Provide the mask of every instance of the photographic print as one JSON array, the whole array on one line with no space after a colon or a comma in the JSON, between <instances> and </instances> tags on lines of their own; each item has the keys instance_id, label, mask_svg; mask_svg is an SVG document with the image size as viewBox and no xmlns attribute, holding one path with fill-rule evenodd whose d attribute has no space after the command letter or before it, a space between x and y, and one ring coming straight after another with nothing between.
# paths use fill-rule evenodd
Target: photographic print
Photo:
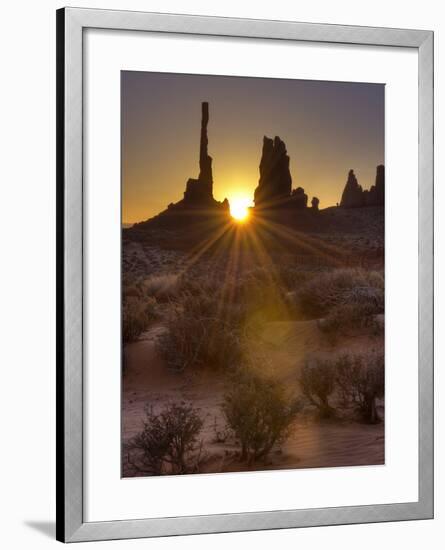
<instances>
[{"instance_id":1,"label":"photographic print","mask_svg":"<svg viewBox=\"0 0 445 550\"><path fill-rule=\"evenodd\" d=\"M373 465L385 463L384 264L385 181L384 136L384 84L121 71L122 251L122 430L122 477L131 477Z\"/></svg>"}]
</instances>

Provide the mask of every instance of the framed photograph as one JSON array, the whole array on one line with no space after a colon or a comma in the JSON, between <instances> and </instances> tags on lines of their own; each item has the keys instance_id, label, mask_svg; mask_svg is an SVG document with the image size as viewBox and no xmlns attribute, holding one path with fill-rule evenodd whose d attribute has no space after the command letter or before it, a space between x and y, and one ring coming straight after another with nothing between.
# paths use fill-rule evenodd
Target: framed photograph
<instances>
[{"instance_id":1,"label":"framed photograph","mask_svg":"<svg viewBox=\"0 0 445 550\"><path fill-rule=\"evenodd\" d=\"M57 11L57 539L68 542L433 518L433 32L426 31L67 8Z\"/></svg>"}]
</instances>

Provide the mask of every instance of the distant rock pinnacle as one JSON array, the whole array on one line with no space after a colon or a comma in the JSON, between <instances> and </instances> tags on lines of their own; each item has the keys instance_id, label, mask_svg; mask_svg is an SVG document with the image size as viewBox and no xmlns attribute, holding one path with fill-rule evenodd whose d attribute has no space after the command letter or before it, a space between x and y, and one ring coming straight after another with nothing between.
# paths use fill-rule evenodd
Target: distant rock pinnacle
<instances>
[{"instance_id":1,"label":"distant rock pinnacle","mask_svg":"<svg viewBox=\"0 0 445 550\"><path fill-rule=\"evenodd\" d=\"M371 186L370 190L364 192L365 196L365 205L373 206L384 205L385 187L384 189L385 181L385 172L384 165L378 165L376 171L375 185Z\"/></svg>"},{"instance_id":2,"label":"distant rock pinnacle","mask_svg":"<svg viewBox=\"0 0 445 550\"><path fill-rule=\"evenodd\" d=\"M274 209L288 208L298 210L302 210L307 208L308 200L308 196L302 187L298 187L292 190L292 178L290 173L289 164L290 160L287 152L285 143L277 136L272 140L264 135L263 143L262 155L259 168L260 174L259 182L254 195L255 208L262 209ZM313 210L318 210L319 202L317 198L317 204L312 203Z\"/></svg>"},{"instance_id":3,"label":"distant rock pinnacle","mask_svg":"<svg viewBox=\"0 0 445 550\"><path fill-rule=\"evenodd\" d=\"M186 188L184 195L184 200L189 203L199 204L213 201L213 187L212 164L212 159L208 154L208 142L207 127L209 119L209 109L208 102L203 102L202 107L201 128L200 147L199 164L200 170L198 179L191 178L187 181Z\"/></svg>"},{"instance_id":4,"label":"distant rock pinnacle","mask_svg":"<svg viewBox=\"0 0 445 550\"><path fill-rule=\"evenodd\" d=\"M356 177L352 169L349 172L347 181L341 199L340 206L347 208L352 208L366 206L380 206L384 205L384 198L385 192L384 188L385 182L385 173L383 165L377 165L375 184L368 190L363 190Z\"/></svg>"},{"instance_id":5,"label":"distant rock pinnacle","mask_svg":"<svg viewBox=\"0 0 445 550\"><path fill-rule=\"evenodd\" d=\"M363 196L363 189L359 184L355 175L353 169L349 169L348 178L344 189L342 195L340 205L347 208L363 206L364 201Z\"/></svg>"},{"instance_id":6,"label":"distant rock pinnacle","mask_svg":"<svg viewBox=\"0 0 445 550\"><path fill-rule=\"evenodd\" d=\"M199 164L200 168L199 181L206 182L209 186L209 193L212 194L212 186L213 182L212 171L212 158L208 154L208 142L207 127L209 119L209 109L208 102L202 102L202 109L201 131L200 150L200 157Z\"/></svg>"},{"instance_id":7,"label":"distant rock pinnacle","mask_svg":"<svg viewBox=\"0 0 445 550\"><path fill-rule=\"evenodd\" d=\"M284 200L289 199L291 192L292 180L289 168L289 157L287 154L285 143L277 136L272 140L264 135L263 144L262 155L259 168L260 174L259 182L254 194L255 207L268 207L277 205Z\"/></svg>"}]
</instances>

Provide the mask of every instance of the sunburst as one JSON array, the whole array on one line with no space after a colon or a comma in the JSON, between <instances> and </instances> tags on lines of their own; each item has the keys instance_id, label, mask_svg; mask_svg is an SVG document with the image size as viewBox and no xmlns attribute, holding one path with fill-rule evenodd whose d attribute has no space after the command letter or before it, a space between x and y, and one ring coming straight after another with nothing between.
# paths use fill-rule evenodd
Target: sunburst
<instances>
[{"instance_id":1,"label":"sunburst","mask_svg":"<svg viewBox=\"0 0 445 550\"><path fill-rule=\"evenodd\" d=\"M230 213L232 217L238 222L242 223L247 221L249 217L249 209L252 205L252 202L250 198L240 196L230 199Z\"/></svg>"}]
</instances>

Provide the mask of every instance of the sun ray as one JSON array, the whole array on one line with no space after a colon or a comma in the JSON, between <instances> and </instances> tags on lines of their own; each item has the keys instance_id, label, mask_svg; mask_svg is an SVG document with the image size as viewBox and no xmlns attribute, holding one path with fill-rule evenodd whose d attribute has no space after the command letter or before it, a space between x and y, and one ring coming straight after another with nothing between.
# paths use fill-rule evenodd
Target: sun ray
<instances>
[{"instance_id":1,"label":"sun ray","mask_svg":"<svg viewBox=\"0 0 445 550\"><path fill-rule=\"evenodd\" d=\"M350 255L342 248L327 243L316 237L293 230L289 229L278 223L271 220L258 217L257 221L260 226L264 229L277 237L281 240L285 240L293 244L301 250L312 255L316 258L320 259L327 260L334 266L338 266L345 265L348 261Z\"/></svg>"},{"instance_id":2,"label":"sun ray","mask_svg":"<svg viewBox=\"0 0 445 550\"><path fill-rule=\"evenodd\" d=\"M231 198L229 202L230 204L230 213L233 219L237 221L242 223L247 221L251 212L249 210L252 205L252 199L248 197L244 196L237 196Z\"/></svg>"},{"instance_id":3,"label":"sun ray","mask_svg":"<svg viewBox=\"0 0 445 550\"><path fill-rule=\"evenodd\" d=\"M188 255L180 272L181 275L184 275L194 265L195 265L202 256L221 240L226 233L232 230L232 225L227 221L220 229L216 231L209 237L205 239L196 245L191 251L189 255Z\"/></svg>"}]
</instances>

